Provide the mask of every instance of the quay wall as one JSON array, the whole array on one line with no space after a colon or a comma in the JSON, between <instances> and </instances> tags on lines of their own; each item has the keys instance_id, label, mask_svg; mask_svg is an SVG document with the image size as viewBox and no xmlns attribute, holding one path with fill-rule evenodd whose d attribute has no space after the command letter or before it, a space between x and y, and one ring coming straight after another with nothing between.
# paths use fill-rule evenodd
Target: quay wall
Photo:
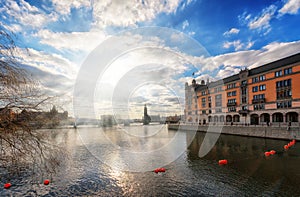
<instances>
[{"instance_id":1,"label":"quay wall","mask_svg":"<svg viewBox=\"0 0 300 197\"><path fill-rule=\"evenodd\" d=\"M198 131L203 132L207 132L208 128L211 127L210 132L216 131L216 132L221 130L222 135L223 134L236 135L242 136L257 137L265 138L280 139L286 139L288 140L293 139L300 140L300 127L292 127L289 129L286 127L275 127L253 126L230 126L226 125L222 126L218 125L205 125L207 126L199 125L190 125L180 124L180 129L184 131L195 131L196 128L197 130ZM172 130L178 130L179 126L179 124L170 124L169 123L168 128Z\"/></svg>"}]
</instances>

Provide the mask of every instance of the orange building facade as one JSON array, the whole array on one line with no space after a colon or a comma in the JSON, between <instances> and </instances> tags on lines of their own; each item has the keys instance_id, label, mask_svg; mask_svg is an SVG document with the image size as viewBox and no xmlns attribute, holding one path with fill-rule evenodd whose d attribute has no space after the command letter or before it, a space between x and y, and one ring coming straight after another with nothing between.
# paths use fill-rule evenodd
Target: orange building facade
<instances>
[{"instance_id":1,"label":"orange building facade","mask_svg":"<svg viewBox=\"0 0 300 197\"><path fill-rule=\"evenodd\" d=\"M185 84L185 122L190 123L205 124L209 123L220 124L240 124L263 125L298 125L300 118L300 53L294 55L251 69L245 69L236 74L221 80L206 83L202 80L199 85L194 78L191 85Z\"/></svg>"}]
</instances>

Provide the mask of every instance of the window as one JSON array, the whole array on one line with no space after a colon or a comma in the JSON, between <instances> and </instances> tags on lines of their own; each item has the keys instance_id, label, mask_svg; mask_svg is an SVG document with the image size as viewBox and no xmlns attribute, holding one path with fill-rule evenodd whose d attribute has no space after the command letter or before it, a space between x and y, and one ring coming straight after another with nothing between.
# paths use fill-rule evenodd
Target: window
<instances>
[{"instance_id":1,"label":"window","mask_svg":"<svg viewBox=\"0 0 300 197\"><path fill-rule=\"evenodd\" d=\"M264 84L265 85L260 85L259 88L260 91L266 90L266 85Z\"/></svg>"},{"instance_id":2,"label":"window","mask_svg":"<svg viewBox=\"0 0 300 197\"><path fill-rule=\"evenodd\" d=\"M233 84L228 84L227 87L227 89L235 88L236 87L236 83L231 83Z\"/></svg>"},{"instance_id":3,"label":"window","mask_svg":"<svg viewBox=\"0 0 300 197\"><path fill-rule=\"evenodd\" d=\"M247 83L246 79L245 81L244 79L241 83L242 85L246 85Z\"/></svg>"},{"instance_id":4,"label":"window","mask_svg":"<svg viewBox=\"0 0 300 197\"><path fill-rule=\"evenodd\" d=\"M246 97L242 97L242 103L247 103L247 98Z\"/></svg>"},{"instance_id":5,"label":"window","mask_svg":"<svg viewBox=\"0 0 300 197\"><path fill-rule=\"evenodd\" d=\"M206 106L206 98L202 98L202 108L205 108Z\"/></svg>"},{"instance_id":6,"label":"window","mask_svg":"<svg viewBox=\"0 0 300 197\"><path fill-rule=\"evenodd\" d=\"M206 114L206 110L202 110L202 114Z\"/></svg>"},{"instance_id":7,"label":"window","mask_svg":"<svg viewBox=\"0 0 300 197\"><path fill-rule=\"evenodd\" d=\"M277 102L277 108L288 108L292 107L292 102L290 101L285 101L283 102Z\"/></svg>"},{"instance_id":8,"label":"window","mask_svg":"<svg viewBox=\"0 0 300 197\"><path fill-rule=\"evenodd\" d=\"M206 90L202 91L202 96L206 95L206 91L204 91Z\"/></svg>"},{"instance_id":9,"label":"window","mask_svg":"<svg viewBox=\"0 0 300 197\"><path fill-rule=\"evenodd\" d=\"M233 91L232 94L232 96L236 96L236 91Z\"/></svg>"},{"instance_id":10,"label":"window","mask_svg":"<svg viewBox=\"0 0 300 197\"><path fill-rule=\"evenodd\" d=\"M228 99L228 103L236 103L236 99Z\"/></svg>"},{"instance_id":11,"label":"window","mask_svg":"<svg viewBox=\"0 0 300 197\"><path fill-rule=\"evenodd\" d=\"M258 77L253 77L252 79L252 83L254 83L258 82Z\"/></svg>"},{"instance_id":12,"label":"window","mask_svg":"<svg viewBox=\"0 0 300 197\"><path fill-rule=\"evenodd\" d=\"M228 112L236 112L236 107L228 107Z\"/></svg>"},{"instance_id":13,"label":"window","mask_svg":"<svg viewBox=\"0 0 300 197\"><path fill-rule=\"evenodd\" d=\"M291 86L291 79L286 79L288 80L277 81L276 83L276 87L279 88L283 87L287 87Z\"/></svg>"},{"instance_id":14,"label":"window","mask_svg":"<svg viewBox=\"0 0 300 197\"><path fill-rule=\"evenodd\" d=\"M279 77L282 76L282 70L278 71L275 72L275 77Z\"/></svg>"},{"instance_id":15,"label":"window","mask_svg":"<svg viewBox=\"0 0 300 197\"><path fill-rule=\"evenodd\" d=\"M257 92L258 90L258 86L254 86L252 89L252 92Z\"/></svg>"},{"instance_id":16,"label":"window","mask_svg":"<svg viewBox=\"0 0 300 197\"><path fill-rule=\"evenodd\" d=\"M211 96L209 96L208 99L208 101L211 101Z\"/></svg>"},{"instance_id":17,"label":"window","mask_svg":"<svg viewBox=\"0 0 300 197\"><path fill-rule=\"evenodd\" d=\"M253 98L254 100L263 99L265 98L265 94L259 94L257 95L253 95Z\"/></svg>"},{"instance_id":18,"label":"window","mask_svg":"<svg viewBox=\"0 0 300 197\"><path fill-rule=\"evenodd\" d=\"M266 79L265 76L266 75L261 75L260 77L259 75L259 80L262 81L264 81Z\"/></svg>"},{"instance_id":19,"label":"window","mask_svg":"<svg viewBox=\"0 0 300 197\"><path fill-rule=\"evenodd\" d=\"M222 106L222 95L220 94L218 95L216 95L215 98L215 106L218 107Z\"/></svg>"},{"instance_id":20,"label":"window","mask_svg":"<svg viewBox=\"0 0 300 197\"><path fill-rule=\"evenodd\" d=\"M232 94L232 92L228 92L227 95L229 98Z\"/></svg>"},{"instance_id":21,"label":"window","mask_svg":"<svg viewBox=\"0 0 300 197\"><path fill-rule=\"evenodd\" d=\"M218 113L222 112L222 109L220 108L216 108L216 113Z\"/></svg>"},{"instance_id":22,"label":"window","mask_svg":"<svg viewBox=\"0 0 300 197\"><path fill-rule=\"evenodd\" d=\"M246 106L242 106L242 110L248 110L248 107Z\"/></svg>"},{"instance_id":23,"label":"window","mask_svg":"<svg viewBox=\"0 0 300 197\"><path fill-rule=\"evenodd\" d=\"M265 105L263 104L257 104L253 106L254 110L261 110L265 109Z\"/></svg>"},{"instance_id":24,"label":"window","mask_svg":"<svg viewBox=\"0 0 300 197\"><path fill-rule=\"evenodd\" d=\"M288 68L284 69L284 75L287 75L292 73L292 68Z\"/></svg>"}]
</instances>

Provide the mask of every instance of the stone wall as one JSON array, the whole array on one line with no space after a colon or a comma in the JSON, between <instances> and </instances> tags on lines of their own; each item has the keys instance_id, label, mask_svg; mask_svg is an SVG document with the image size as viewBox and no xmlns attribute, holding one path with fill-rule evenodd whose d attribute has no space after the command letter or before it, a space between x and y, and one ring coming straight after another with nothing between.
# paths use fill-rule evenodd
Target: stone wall
<instances>
[{"instance_id":1,"label":"stone wall","mask_svg":"<svg viewBox=\"0 0 300 197\"><path fill-rule=\"evenodd\" d=\"M223 128L220 128L221 126L210 125L213 129L214 126L216 131L222 129L222 135L223 134L237 135L244 136L260 137L264 138L283 139L293 139L300 140L300 128L298 127L291 127L289 131L288 132L287 128L281 127L273 127L251 126L230 126L224 125ZM195 131L196 128L198 130L196 131L206 132L210 126L184 125L180 124L182 130L191 130ZM167 127L172 130L176 130L180 127L179 126L178 124L171 124Z\"/></svg>"}]
</instances>

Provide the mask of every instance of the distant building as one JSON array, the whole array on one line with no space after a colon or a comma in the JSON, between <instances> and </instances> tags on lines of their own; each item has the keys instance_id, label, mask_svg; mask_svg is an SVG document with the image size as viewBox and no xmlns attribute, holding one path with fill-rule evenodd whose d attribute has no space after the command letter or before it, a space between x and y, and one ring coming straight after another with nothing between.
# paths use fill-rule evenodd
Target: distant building
<instances>
[{"instance_id":1,"label":"distant building","mask_svg":"<svg viewBox=\"0 0 300 197\"><path fill-rule=\"evenodd\" d=\"M185 84L185 122L205 124L209 122L217 123L250 124L254 125L261 124L267 125L271 124L274 125L291 123L292 124L298 123L300 118L300 53L248 70L248 69L241 70L239 73L217 81L205 83L203 80L199 85L194 79L191 85Z\"/></svg>"},{"instance_id":2,"label":"distant building","mask_svg":"<svg viewBox=\"0 0 300 197\"><path fill-rule=\"evenodd\" d=\"M113 115L101 115L101 126L108 127L112 126L117 124L115 119Z\"/></svg>"}]
</instances>

